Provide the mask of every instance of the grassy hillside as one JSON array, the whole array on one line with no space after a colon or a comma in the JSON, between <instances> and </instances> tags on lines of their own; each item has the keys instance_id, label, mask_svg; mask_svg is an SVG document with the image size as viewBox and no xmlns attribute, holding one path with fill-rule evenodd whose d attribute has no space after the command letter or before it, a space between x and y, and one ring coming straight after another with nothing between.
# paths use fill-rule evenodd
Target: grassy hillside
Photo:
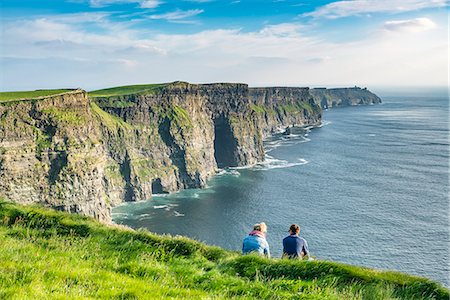
<instances>
[{"instance_id":1,"label":"grassy hillside","mask_svg":"<svg viewBox=\"0 0 450 300\"><path fill-rule=\"evenodd\" d=\"M155 235L145 231L135 231L117 226L105 226L86 217L56 212L36 207L24 207L1 201L0 206L0 299L80 299L97 298L120 299L153 299L170 298L215 299L232 298L255 299L449 299L449 291L432 281L395 272L383 272L336 263L320 261L292 261L269 259L253 256L244 256L216 247L212 247L186 238Z\"/></svg>"},{"instance_id":2,"label":"grassy hillside","mask_svg":"<svg viewBox=\"0 0 450 300\"><path fill-rule=\"evenodd\" d=\"M142 85L133 85L116 87L105 89L98 90L89 92L88 95L91 97L108 97L128 95L141 93L146 92L146 93L154 91L161 87L165 86L167 84L144 84Z\"/></svg>"},{"instance_id":3,"label":"grassy hillside","mask_svg":"<svg viewBox=\"0 0 450 300\"><path fill-rule=\"evenodd\" d=\"M42 90L28 91L6 92L0 92L0 102L5 102L17 100L22 99L33 99L41 97L49 96L63 93L71 91L72 90L64 89L56 89L52 90Z\"/></svg>"}]
</instances>

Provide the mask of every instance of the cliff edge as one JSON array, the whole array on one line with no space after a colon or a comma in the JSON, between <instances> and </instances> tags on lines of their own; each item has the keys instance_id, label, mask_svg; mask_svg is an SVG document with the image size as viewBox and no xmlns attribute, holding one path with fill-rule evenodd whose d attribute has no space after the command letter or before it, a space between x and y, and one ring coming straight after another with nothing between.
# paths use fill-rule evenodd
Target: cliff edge
<instances>
[{"instance_id":1,"label":"cliff edge","mask_svg":"<svg viewBox=\"0 0 450 300\"><path fill-rule=\"evenodd\" d=\"M350 88L334 88L330 89L324 88L315 88L310 90L315 102L323 108L328 108L344 106L365 105L377 104L381 103L381 99L376 95L365 88L355 87Z\"/></svg>"},{"instance_id":2,"label":"cliff edge","mask_svg":"<svg viewBox=\"0 0 450 300\"><path fill-rule=\"evenodd\" d=\"M39 203L61 210L88 215L107 222L111 221L111 208L124 201L150 200L152 194L169 193L188 188L201 188L221 168L253 165L264 160L263 138L291 126L315 126L321 123L322 112L320 104L328 106L379 103L379 98L367 91L359 88L330 90L288 87L249 88L246 84L236 83L193 84L185 82L175 82L166 84L136 85L99 90L88 93L81 89L25 92L0 93L0 196L22 204Z\"/></svg>"},{"instance_id":3,"label":"cliff edge","mask_svg":"<svg viewBox=\"0 0 450 300\"><path fill-rule=\"evenodd\" d=\"M252 165L264 160L263 137L280 127L294 125L320 124L321 110L313 101L307 89L284 88L266 89L249 89L247 85L238 83L192 84L184 82L175 82L167 84L120 87L86 93L82 90L72 90L46 96L32 97L38 92L22 93L25 98L0 100L0 195L18 203L39 203L61 210L89 215L106 222L111 221L111 207L125 201L137 201L150 199L152 194L174 192L181 189L203 187L219 168Z\"/></svg>"}]
</instances>

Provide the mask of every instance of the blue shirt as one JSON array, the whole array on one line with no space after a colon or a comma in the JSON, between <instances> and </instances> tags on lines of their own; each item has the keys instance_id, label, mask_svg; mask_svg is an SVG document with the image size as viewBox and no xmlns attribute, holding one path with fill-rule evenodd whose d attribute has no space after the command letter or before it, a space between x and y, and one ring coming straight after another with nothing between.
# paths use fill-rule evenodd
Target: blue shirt
<instances>
[{"instance_id":1,"label":"blue shirt","mask_svg":"<svg viewBox=\"0 0 450 300\"><path fill-rule=\"evenodd\" d=\"M305 255L309 255L309 251L308 246L306 240L302 238L297 235L289 235L283 239L283 254L288 256L290 258L301 258L301 252L303 251Z\"/></svg>"},{"instance_id":2,"label":"blue shirt","mask_svg":"<svg viewBox=\"0 0 450 300\"><path fill-rule=\"evenodd\" d=\"M248 235L243 241L243 245L242 250L243 254L247 254L251 252L256 252L260 254L261 255L265 255L270 258L270 253L269 246L265 238L255 235Z\"/></svg>"}]
</instances>

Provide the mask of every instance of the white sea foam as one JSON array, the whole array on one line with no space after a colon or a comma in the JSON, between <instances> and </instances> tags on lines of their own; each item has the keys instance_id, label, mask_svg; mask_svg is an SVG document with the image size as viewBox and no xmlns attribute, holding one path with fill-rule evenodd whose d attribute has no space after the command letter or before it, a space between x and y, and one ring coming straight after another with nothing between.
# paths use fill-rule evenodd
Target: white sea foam
<instances>
[{"instance_id":1,"label":"white sea foam","mask_svg":"<svg viewBox=\"0 0 450 300\"><path fill-rule=\"evenodd\" d=\"M165 209L169 207L168 205L156 205L152 207L155 209Z\"/></svg>"},{"instance_id":2,"label":"white sea foam","mask_svg":"<svg viewBox=\"0 0 450 300\"><path fill-rule=\"evenodd\" d=\"M139 221L147 219L150 219L151 218L151 214L145 214L147 213L140 215L139 214L138 219Z\"/></svg>"},{"instance_id":3,"label":"white sea foam","mask_svg":"<svg viewBox=\"0 0 450 300\"><path fill-rule=\"evenodd\" d=\"M326 126L332 124L332 122L328 121L324 121L318 126L316 127L320 128L324 126Z\"/></svg>"},{"instance_id":4,"label":"white sea foam","mask_svg":"<svg viewBox=\"0 0 450 300\"><path fill-rule=\"evenodd\" d=\"M182 217L186 215L178 212L179 211L174 211L175 218L176 217Z\"/></svg>"},{"instance_id":5,"label":"white sea foam","mask_svg":"<svg viewBox=\"0 0 450 300\"><path fill-rule=\"evenodd\" d=\"M158 194L152 194L152 197L167 197L171 194L167 193L162 193Z\"/></svg>"},{"instance_id":6,"label":"white sea foam","mask_svg":"<svg viewBox=\"0 0 450 300\"><path fill-rule=\"evenodd\" d=\"M227 171L223 169L219 169L216 173L216 176L219 176L227 174Z\"/></svg>"},{"instance_id":7,"label":"white sea foam","mask_svg":"<svg viewBox=\"0 0 450 300\"><path fill-rule=\"evenodd\" d=\"M233 176L238 177L241 175L239 171L235 170L230 170L230 174Z\"/></svg>"},{"instance_id":8,"label":"white sea foam","mask_svg":"<svg viewBox=\"0 0 450 300\"><path fill-rule=\"evenodd\" d=\"M125 217L126 218L130 216L131 214L128 213L114 212L113 211L112 216L117 217L117 216L121 217Z\"/></svg>"},{"instance_id":9,"label":"white sea foam","mask_svg":"<svg viewBox=\"0 0 450 300\"><path fill-rule=\"evenodd\" d=\"M235 169L239 167L235 167L233 168L232 168L224 170L221 169L221 171L215 175L231 175L237 177L241 175L241 174Z\"/></svg>"},{"instance_id":10,"label":"white sea foam","mask_svg":"<svg viewBox=\"0 0 450 300\"><path fill-rule=\"evenodd\" d=\"M265 161L260 163L253 167L253 169L258 170L266 170L284 168L288 168L301 165L307 164L308 162L307 160L300 158L295 162L288 162L288 161L275 158L269 155L266 155L265 160Z\"/></svg>"}]
</instances>

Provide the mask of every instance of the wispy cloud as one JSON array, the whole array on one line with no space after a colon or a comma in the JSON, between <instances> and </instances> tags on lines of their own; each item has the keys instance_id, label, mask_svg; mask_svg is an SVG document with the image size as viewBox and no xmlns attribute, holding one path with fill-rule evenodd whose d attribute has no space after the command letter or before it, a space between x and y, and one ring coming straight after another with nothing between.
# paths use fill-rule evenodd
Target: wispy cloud
<instances>
[{"instance_id":1,"label":"wispy cloud","mask_svg":"<svg viewBox=\"0 0 450 300\"><path fill-rule=\"evenodd\" d=\"M162 14L158 14L150 15L149 17L150 19L159 20L166 20L170 22L179 22L181 21L186 22L182 20L201 14L205 10L197 9L183 11L178 9L178 10L171 12Z\"/></svg>"},{"instance_id":2,"label":"wispy cloud","mask_svg":"<svg viewBox=\"0 0 450 300\"><path fill-rule=\"evenodd\" d=\"M420 32L425 31L436 28L438 26L433 21L428 18L415 18L417 19L402 20L398 20L388 21L384 23L384 28L390 31L413 32Z\"/></svg>"},{"instance_id":3,"label":"wispy cloud","mask_svg":"<svg viewBox=\"0 0 450 300\"><path fill-rule=\"evenodd\" d=\"M164 2L157 0L89 0L90 6L93 7L104 7L116 4L136 3L142 8L155 8L162 4Z\"/></svg>"},{"instance_id":4,"label":"wispy cloud","mask_svg":"<svg viewBox=\"0 0 450 300\"><path fill-rule=\"evenodd\" d=\"M446 84L447 40L440 38L445 30L441 19L425 19L397 20L379 24L384 29L378 34L366 35L361 41L332 42L314 35L301 24L287 23L268 25L259 30L227 29L206 30L188 34L158 33L117 21L114 16L104 13L57 15L31 19L4 22L4 38L0 41L2 70L6 75L3 84L9 89L18 89L69 86L81 86L88 89L113 85L180 80L196 82L226 81L247 82L253 85L270 85L353 84L363 85L392 83L427 84ZM192 12L180 11L167 15L159 15L156 19L181 20L200 14L200 9ZM421 28L433 28L437 28L420 35L414 33ZM77 17L84 22L77 22Z\"/></svg>"},{"instance_id":5,"label":"wispy cloud","mask_svg":"<svg viewBox=\"0 0 450 300\"><path fill-rule=\"evenodd\" d=\"M155 8L159 6L163 2L156 0L145 0L140 2L140 7L143 8Z\"/></svg>"},{"instance_id":6,"label":"wispy cloud","mask_svg":"<svg viewBox=\"0 0 450 300\"><path fill-rule=\"evenodd\" d=\"M185 0L183 1L187 2L202 3L214 2L216 0Z\"/></svg>"},{"instance_id":7,"label":"wispy cloud","mask_svg":"<svg viewBox=\"0 0 450 300\"><path fill-rule=\"evenodd\" d=\"M356 15L384 12L403 12L419 10L427 8L445 7L449 5L449 0L347 0L345 1L341 1L333 2L318 8L312 12L303 14L303 16L322 17L332 19Z\"/></svg>"}]
</instances>

